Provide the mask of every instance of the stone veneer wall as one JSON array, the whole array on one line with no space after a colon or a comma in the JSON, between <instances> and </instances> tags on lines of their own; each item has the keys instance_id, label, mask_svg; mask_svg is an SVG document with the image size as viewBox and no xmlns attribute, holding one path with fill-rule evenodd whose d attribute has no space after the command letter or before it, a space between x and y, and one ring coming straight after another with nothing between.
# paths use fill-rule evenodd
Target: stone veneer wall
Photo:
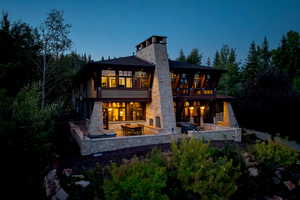
<instances>
[{"instance_id":1,"label":"stone veneer wall","mask_svg":"<svg viewBox=\"0 0 300 200\"><path fill-rule=\"evenodd\" d=\"M151 103L146 105L146 117L149 126L149 120L153 118L154 126L157 126L156 122L156 118L159 117L160 121L161 128L166 132L176 133L176 127L175 114L173 104L173 100L170 75L168 59L166 44L156 43L155 38L152 38L152 44L149 45L137 51L136 55L140 58L155 64L155 70L153 79L152 92L152 99Z\"/></svg>"},{"instance_id":2,"label":"stone veneer wall","mask_svg":"<svg viewBox=\"0 0 300 200\"><path fill-rule=\"evenodd\" d=\"M241 129L239 128L227 128L223 127L225 128L219 128L216 130L198 131L188 131L188 136L193 137L197 139L203 139L207 141L220 140L218 141L231 140L238 142L241 142Z\"/></svg>"},{"instance_id":3,"label":"stone veneer wall","mask_svg":"<svg viewBox=\"0 0 300 200\"><path fill-rule=\"evenodd\" d=\"M223 105L223 121L221 121L217 122L218 125L230 127L237 127L235 128L239 127L237 120L236 120L234 112L232 108L231 103L227 102L224 102Z\"/></svg>"},{"instance_id":4,"label":"stone veneer wall","mask_svg":"<svg viewBox=\"0 0 300 200\"><path fill-rule=\"evenodd\" d=\"M116 150L133 147L150 145L159 144L164 144L171 143L172 141L180 139L180 138L193 137L197 139L203 139L207 141L212 140L233 140L239 142L241 141L241 128L229 128L212 125L211 126L212 130L204 131L189 131L188 135L182 134L167 133L167 134L142 135L138 136L130 136L107 138L92 139L85 137L80 129L76 124L70 123L71 132L74 138L80 147L81 155L90 155L96 153ZM208 129L210 125L206 125Z\"/></svg>"},{"instance_id":5,"label":"stone veneer wall","mask_svg":"<svg viewBox=\"0 0 300 200\"><path fill-rule=\"evenodd\" d=\"M93 108L92 115L91 113L90 119L88 123L88 129L89 133L97 133L102 132L99 130L103 129L103 114L102 107L103 103L101 102L95 102Z\"/></svg>"},{"instance_id":6,"label":"stone veneer wall","mask_svg":"<svg viewBox=\"0 0 300 200\"><path fill-rule=\"evenodd\" d=\"M100 152L112 151L126 148L142 146L160 144L165 144L170 143L174 140L178 140L179 134L157 134L155 135L146 135L122 137L107 138L97 139L90 139L86 138L82 140L81 141L80 143L81 155L88 155Z\"/></svg>"}]
</instances>

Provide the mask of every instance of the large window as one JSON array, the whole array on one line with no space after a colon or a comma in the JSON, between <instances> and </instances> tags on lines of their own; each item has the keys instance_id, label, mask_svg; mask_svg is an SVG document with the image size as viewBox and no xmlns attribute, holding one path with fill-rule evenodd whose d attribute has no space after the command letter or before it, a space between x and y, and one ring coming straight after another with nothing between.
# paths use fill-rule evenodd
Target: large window
<instances>
[{"instance_id":1,"label":"large window","mask_svg":"<svg viewBox=\"0 0 300 200\"><path fill-rule=\"evenodd\" d=\"M102 70L101 84L102 88L148 88L149 86L149 80L150 74L146 72L138 71L124 71L106 70Z\"/></svg>"},{"instance_id":2,"label":"large window","mask_svg":"<svg viewBox=\"0 0 300 200\"><path fill-rule=\"evenodd\" d=\"M116 82L116 72L113 70L104 70L102 71L101 84L102 88L112 88L116 87L117 83Z\"/></svg>"},{"instance_id":3,"label":"large window","mask_svg":"<svg viewBox=\"0 0 300 200\"><path fill-rule=\"evenodd\" d=\"M118 71L118 78L119 82L118 83L118 87L123 88L132 88L132 72L130 71Z\"/></svg>"},{"instance_id":4,"label":"large window","mask_svg":"<svg viewBox=\"0 0 300 200\"><path fill-rule=\"evenodd\" d=\"M145 120L145 105L144 103L136 102L112 102L108 103L104 103L104 109L106 109L108 113L108 120L111 121L130 121Z\"/></svg>"},{"instance_id":5,"label":"large window","mask_svg":"<svg viewBox=\"0 0 300 200\"><path fill-rule=\"evenodd\" d=\"M149 74L145 72L140 71L136 71L134 74L134 78L133 83L134 81L134 87L137 88L149 88Z\"/></svg>"}]
</instances>

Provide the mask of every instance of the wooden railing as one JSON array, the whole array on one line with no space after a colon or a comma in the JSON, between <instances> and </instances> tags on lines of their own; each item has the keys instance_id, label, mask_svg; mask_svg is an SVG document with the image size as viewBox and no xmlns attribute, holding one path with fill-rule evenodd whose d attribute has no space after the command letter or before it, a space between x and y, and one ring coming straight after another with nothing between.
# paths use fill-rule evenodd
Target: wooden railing
<instances>
[{"instance_id":1,"label":"wooden railing","mask_svg":"<svg viewBox=\"0 0 300 200\"><path fill-rule=\"evenodd\" d=\"M216 95L216 91L215 89L205 88L176 88L174 89L173 90L173 96L191 96L208 95Z\"/></svg>"},{"instance_id":2,"label":"wooden railing","mask_svg":"<svg viewBox=\"0 0 300 200\"><path fill-rule=\"evenodd\" d=\"M98 88L98 98L107 99L121 99L128 98L137 99L146 99L151 98L151 89L145 88L147 89L137 88Z\"/></svg>"}]
</instances>

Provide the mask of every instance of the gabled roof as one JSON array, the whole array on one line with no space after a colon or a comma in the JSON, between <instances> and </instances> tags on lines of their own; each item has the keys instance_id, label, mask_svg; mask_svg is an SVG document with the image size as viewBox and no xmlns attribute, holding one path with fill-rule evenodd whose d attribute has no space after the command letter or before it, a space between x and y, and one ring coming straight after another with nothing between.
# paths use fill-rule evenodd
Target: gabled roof
<instances>
[{"instance_id":1,"label":"gabled roof","mask_svg":"<svg viewBox=\"0 0 300 200\"><path fill-rule=\"evenodd\" d=\"M95 64L108 65L126 66L137 66L150 67L154 67L154 64L153 64L135 56L126 56L128 57L123 57L107 60L100 61L94 62Z\"/></svg>"},{"instance_id":2,"label":"gabled roof","mask_svg":"<svg viewBox=\"0 0 300 200\"><path fill-rule=\"evenodd\" d=\"M222 70L211 67L204 66L193 64L191 64L187 62L183 62L171 60L169 58L169 64L171 71L172 69L174 70L178 69L179 70L204 70L215 71L224 72L227 70Z\"/></svg>"}]
</instances>

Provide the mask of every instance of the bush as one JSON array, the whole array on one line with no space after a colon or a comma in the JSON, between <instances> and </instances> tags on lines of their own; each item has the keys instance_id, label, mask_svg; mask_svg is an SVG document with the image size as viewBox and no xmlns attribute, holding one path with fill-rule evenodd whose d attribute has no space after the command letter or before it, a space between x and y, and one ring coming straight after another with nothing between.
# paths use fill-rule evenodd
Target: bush
<instances>
[{"instance_id":1,"label":"bush","mask_svg":"<svg viewBox=\"0 0 300 200\"><path fill-rule=\"evenodd\" d=\"M265 142L257 143L255 146L255 155L257 160L267 166L272 168L276 168L282 166L288 166L293 164L297 161L298 155L298 153L292 149L284 145L278 143L274 141L271 140L266 143Z\"/></svg>"},{"instance_id":2,"label":"bush","mask_svg":"<svg viewBox=\"0 0 300 200\"><path fill-rule=\"evenodd\" d=\"M110 178L104 180L104 189L105 199L116 200L128 199L133 200L153 200L168 199L167 195L163 193L163 192L166 187L167 176L166 175L166 168L158 165L154 162L147 160L142 161L135 157L128 162L124 162L121 166L117 166L114 162L111 166L109 170Z\"/></svg>"},{"instance_id":3,"label":"bush","mask_svg":"<svg viewBox=\"0 0 300 200\"><path fill-rule=\"evenodd\" d=\"M175 169L177 175L177 179L181 182L182 188L187 192L192 192L197 198L202 199L228 199L237 189L235 182L240 175L239 168L233 166L233 161L225 156L221 157L215 157L213 160L213 152L216 152L210 150L209 144L205 144L201 141L193 139L188 140L183 140L180 144L173 143L171 148L172 150L172 164Z\"/></svg>"}]
</instances>

